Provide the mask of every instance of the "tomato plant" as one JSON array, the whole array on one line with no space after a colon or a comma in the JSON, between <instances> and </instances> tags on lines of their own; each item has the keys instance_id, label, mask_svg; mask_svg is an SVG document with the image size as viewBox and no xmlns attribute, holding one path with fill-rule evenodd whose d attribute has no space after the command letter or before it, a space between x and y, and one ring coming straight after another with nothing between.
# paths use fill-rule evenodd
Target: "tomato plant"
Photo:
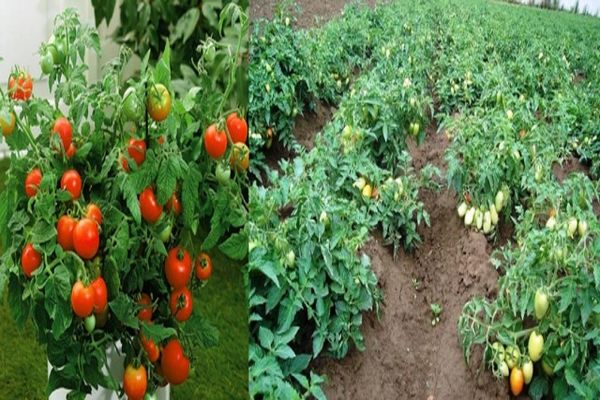
<instances>
[{"instance_id":1,"label":"tomato plant","mask_svg":"<svg viewBox=\"0 0 600 400\"><path fill-rule=\"evenodd\" d=\"M221 30L236 32L235 41L217 44L222 69L228 76L215 79L202 63L203 55L198 53L197 76L191 87L176 92L171 77L171 47L162 48L160 59L143 54L139 73L125 80L122 71L133 53L123 46L118 57L105 66L98 82L87 82L86 51L100 51L98 32L80 23L76 11L69 9L57 16L51 38L39 48L52 99L31 95L25 102L11 96L19 91L17 78L12 92L0 88L0 109L16 117L13 132L3 138L12 152L6 185L0 194L0 295L7 297L13 318L20 327L31 318L52 367L46 392L50 393L61 387L70 391L69 397L82 398L100 386L139 399L165 383L163 376L174 385L183 383L190 374L194 347L215 345L218 339L214 328L204 319L198 307L192 309L192 298L202 291L203 283L192 279L193 261L198 254L216 249L232 259L243 260L247 254L247 237L242 228L247 220L245 192L248 176L236 174L224 184L216 179L217 163L204 151L202 133L213 123L224 126L227 115L246 109L245 98L234 91L245 74L247 15L237 4L229 4L216 17ZM106 373L107 349L120 341L122 354L132 368L119 378ZM163 272L171 248L178 248L189 255L183 271ZM172 296L176 302L174 313L169 307ZM226 150L222 157L227 161L232 150ZM29 91L25 74L23 90Z\"/></svg>"}]
</instances>

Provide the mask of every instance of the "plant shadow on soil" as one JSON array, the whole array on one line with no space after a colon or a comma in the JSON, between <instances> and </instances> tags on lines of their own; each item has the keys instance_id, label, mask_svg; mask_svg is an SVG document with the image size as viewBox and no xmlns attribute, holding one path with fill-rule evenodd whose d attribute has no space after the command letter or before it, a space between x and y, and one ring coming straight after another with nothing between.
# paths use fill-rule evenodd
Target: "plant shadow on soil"
<instances>
[{"instance_id":1,"label":"plant shadow on soil","mask_svg":"<svg viewBox=\"0 0 600 400\"><path fill-rule=\"evenodd\" d=\"M202 348L193 349L196 359L188 381L184 384L172 389L171 399L203 399L218 400L247 399L248 377L247 355L248 351L248 310L240 263L231 261L221 254L215 253L213 257L214 270L211 279L194 298L194 305L200 308L202 314L219 332L219 344L215 347L206 349ZM31 323L27 322L24 329L17 327L9 311L5 295L0 301L0 394L0 400L43 400L45 396L47 377L45 349L36 342L34 329ZM8 160L0 160L0 191L4 189L5 172L9 166Z\"/></svg>"}]
</instances>

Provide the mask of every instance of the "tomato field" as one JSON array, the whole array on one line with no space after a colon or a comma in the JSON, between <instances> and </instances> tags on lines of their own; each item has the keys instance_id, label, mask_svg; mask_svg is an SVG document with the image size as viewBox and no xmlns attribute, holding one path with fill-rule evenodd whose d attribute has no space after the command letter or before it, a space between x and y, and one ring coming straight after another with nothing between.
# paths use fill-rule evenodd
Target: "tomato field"
<instances>
[{"instance_id":1,"label":"tomato field","mask_svg":"<svg viewBox=\"0 0 600 400\"><path fill-rule=\"evenodd\" d=\"M255 178L250 194L248 286L250 314L250 394L252 398L362 398L495 399L524 396L533 399L596 399L600 394L600 243L599 207L600 137L600 22L595 18L502 3L470 0L394 1L380 5L352 4L329 14L327 23L314 23L319 7L314 1L283 2L270 11L256 5L257 13L269 17L255 22L251 40L249 76L250 141L253 154L250 169ZM305 5L310 14L297 13Z\"/></svg>"},{"instance_id":2,"label":"tomato field","mask_svg":"<svg viewBox=\"0 0 600 400\"><path fill-rule=\"evenodd\" d=\"M143 56L137 75L124 77L124 68L133 54L129 48L122 46L118 57L106 65L98 82L88 82L86 53L101 51L98 31L81 23L76 10L68 9L56 16L52 35L39 48L39 63L53 98L38 97L30 74L19 66L14 67L6 89L0 89L0 115L3 137L12 152L0 195L0 296L7 301L11 326L2 330L18 348L0 349L17 353L20 342L12 324L23 328L39 342L34 353L20 364L12 359L9 367L39 373L34 381L14 380L15 370L1 374L2 394L14 398L44 398L59 390L69 390L68 399L83 399L101 387L119 398L152 399L169 384L174 398L196 397L227 398L246 392L245 365L247 326L242 317L246 312L240 266L247 255L247 240L242 229L248 217L245 195L248 163L245 80L248 23L246 10L233 2L220 8L215 21L221 37L196 43L195 78L181 94L173 89L170 41L153 60L149 51ZM122 358L122 376L107 372L109 353L114 349ZM211 383L202 369L215 370L228 363L227 372ZM221 345L219 327L225 330Z\"/></svg>"}]
</instances>

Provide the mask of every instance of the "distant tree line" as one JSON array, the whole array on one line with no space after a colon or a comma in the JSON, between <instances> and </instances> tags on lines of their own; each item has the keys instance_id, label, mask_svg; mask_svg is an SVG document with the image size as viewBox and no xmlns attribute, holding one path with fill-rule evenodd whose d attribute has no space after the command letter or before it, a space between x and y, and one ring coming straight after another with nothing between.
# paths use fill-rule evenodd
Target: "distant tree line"
<instances>
[{"instance_id":1,"label":"distant tree line","mask_svg":"<svg viewBox=\"0 0 600 400\"><path fill-rule=\"evenodd\" d=\"M587 5L580 9L579 0L570 8L566 8L565 6L560 3L560 0L503 0L510 3L521 4L526 4L530 6L556 10L567 11L573 13L599 17L599 13L597 10L594 14L588 10Z\"/></svg>"}]
</instances>

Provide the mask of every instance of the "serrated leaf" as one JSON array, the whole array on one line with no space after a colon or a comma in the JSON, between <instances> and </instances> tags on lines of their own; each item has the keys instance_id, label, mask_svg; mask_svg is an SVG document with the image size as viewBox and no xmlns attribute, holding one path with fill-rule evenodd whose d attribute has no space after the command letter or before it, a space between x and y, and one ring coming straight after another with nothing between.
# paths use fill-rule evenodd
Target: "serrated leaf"
<instances>
[{"instance_id":1,"label":"serrated leaf","mask_svg":"<svg viewBox=\"0 0 600 400\"><path fill-rule=\"evenodd\" d=\"M241 232L232 235L224 242L219 246L219 250L225 254L228 257L235 260L241 260L245 259L248 253L248 238L245 232Z\"/></svg>"}]
</instances>

